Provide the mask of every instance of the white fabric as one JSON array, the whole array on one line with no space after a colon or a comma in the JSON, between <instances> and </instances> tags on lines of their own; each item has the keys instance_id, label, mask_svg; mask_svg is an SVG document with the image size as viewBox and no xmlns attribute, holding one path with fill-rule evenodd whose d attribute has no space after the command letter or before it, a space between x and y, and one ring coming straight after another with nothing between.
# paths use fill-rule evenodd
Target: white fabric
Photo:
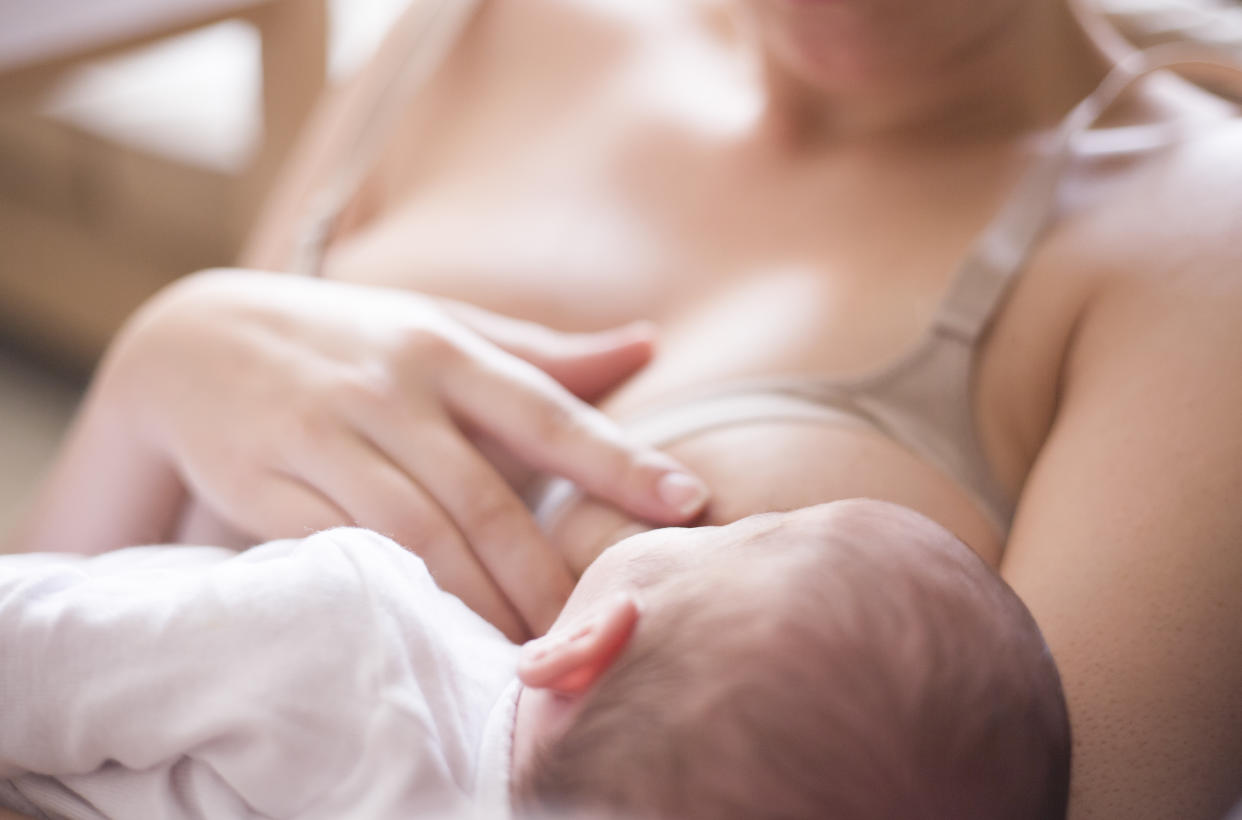
<instances>
[{"instance_id":1,"label":"white fabric","mask_svg":"<svg viewBox=\"0 0 1242 820\"><path fill-rule=\"evenodd\" d=\"M523 687L519 680L514 679L491 711L484 729L483 742L479 756L473 793L475 803L473 817L489 820L506 820L511 814L510 788L513 765L513 744L518 700Z\"/></svg>"},{"instance_id":2,"label":"white fabric","mask_svg":"<svg viewBox=\"0 0 1242 820\"><path fill-rule=\"evenodd\" d=\"M474 803L475 790L503 796L508 774L517 648L454 597L437 588L422 561L380 535L342 528L295 541L273 542L242 553L203 547L138 547L91 558L62 555L0 556L0 779L0 805L73 818L372 818L446 816ZM494 772L478 770L483 748Z\"/></svg>"}]
</instances>

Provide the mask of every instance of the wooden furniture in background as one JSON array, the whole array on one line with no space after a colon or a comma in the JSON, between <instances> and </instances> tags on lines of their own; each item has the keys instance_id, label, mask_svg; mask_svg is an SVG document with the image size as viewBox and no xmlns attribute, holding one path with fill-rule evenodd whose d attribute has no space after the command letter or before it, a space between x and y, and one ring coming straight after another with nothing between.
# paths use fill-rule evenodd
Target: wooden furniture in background
<instances>
[{"instance_id":1,"label":"wooden furniture in background","mask_svg":"<svg viewBox=\"0 0 1242 820\"><path fill-rule=\"evenodd\" d=\"M0 0L0 333L79 370L90 366L120 322L141 300L168 281L195 269L232 263L251 218L284 155L323 88L326 66L326 8L321 0ZM60 83L110 55L224 21L240 20L256 29L261 42L261 127L242 158L209 163L161 152L139 142L120 140L48 113L45 105Z\"/></svg>"}]
</instances>

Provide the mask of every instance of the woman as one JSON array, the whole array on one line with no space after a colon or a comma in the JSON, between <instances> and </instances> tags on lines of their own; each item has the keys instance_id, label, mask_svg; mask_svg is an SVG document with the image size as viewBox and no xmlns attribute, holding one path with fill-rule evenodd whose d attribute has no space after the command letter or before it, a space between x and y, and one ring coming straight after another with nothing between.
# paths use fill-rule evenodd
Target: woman
<instances>
[{"instance_id":1,"label":"woman","mask_svg":"<svg viewBox=\"0 0 1242 820\"><path fill-rule=\"evenodd\" d=\"M1234 238L1242 227L1242 130L1228 105L1167 74L1139 80L1112 106L1126 72L1100 88L1115 59L1064 0L635 2L499 0L445 4L432 26L466 21L460 38L435 37L418 50L432 66L437 43L454 45L416 94L392 91L429 7L417 4L372 64L311 128L245 260L252 269L292 267L305 217L344 189L348 207L323 224L327 253L311 255L327 282L239 273L198 277L154 300L118 342L19 548L106 547L170 537L186 487L198 501L182 524L194 539L217 517L254 540L352 521L391 533L426 557L441 581L514 636L545 627L580 569L636 518L662 524L688 520L704 503L695 481L569 398L563 388L593 399L620 385L603 408L621 417L680 398L718 420L683 425L675 410L657 414L651 437L711 486L706 521L861 494L902 502L949 526L998 568L1037 616L1063 674L1076 736L1071 818L1219 818L1242 782L1242 512L1235 500L1242 485L1242 254ZM541 489L531 467L570 476L600 499L588 502L545 490L546 540L517 499ZM655 321L662 349L649 365L651 330L633 321Z\"/></svg>"}]
</instances>

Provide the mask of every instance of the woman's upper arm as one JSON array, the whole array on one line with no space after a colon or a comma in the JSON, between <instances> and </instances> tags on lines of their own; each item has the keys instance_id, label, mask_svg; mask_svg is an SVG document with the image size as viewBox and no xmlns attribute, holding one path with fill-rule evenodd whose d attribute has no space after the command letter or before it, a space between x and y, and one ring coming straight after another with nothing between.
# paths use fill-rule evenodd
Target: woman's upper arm
<instances>
[{"instance_id":1,"label":"woman's upper arm","mask_svg":"<svg viewBox=\"0 0 1242 820\"><path fill-rule=\"evenodd\" d=\"M1180 272L1131 282L1103 293L1086 313L1069 357L1059 413L1025 488L1001 571L1037 617L1062 672L1075 735L1071 818L1219 820L1242 791L1242 263L1211 271Z\"/></svg>"}]
</instances>

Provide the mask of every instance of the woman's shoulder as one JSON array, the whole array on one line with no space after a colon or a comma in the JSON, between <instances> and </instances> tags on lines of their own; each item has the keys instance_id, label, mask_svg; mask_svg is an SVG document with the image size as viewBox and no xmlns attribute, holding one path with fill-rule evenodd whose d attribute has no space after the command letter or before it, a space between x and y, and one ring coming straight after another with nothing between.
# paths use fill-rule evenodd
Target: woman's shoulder
<instances>
[{"instance_id":1,"label":"woman's shoulder","mask_svg":"<svg viewBox=\"0 0 1242 820\"><path fill-rule=\"evenodd\" d=\"M1242 393L1221 388L1242 366L1242 215L1242 118L1230 114L1168 121L1151 133L1157 144L1126 155L1101 158L1092 174L1103 180L1092 194L1084 194L1061 238L1074 262L1058 273L1056 285L1077 292L1073 321L1061 359L1060 402L1064 411L1079 386L1141 371L1149 390L1176 390L1189 402L1210 394L1214 405L1230 393L1229 403L1242 399ZM1238 436L1242 431L1234 403L1233 421L1222 421L1216 436Z\"/></svg>"},{"instance_id":2,"label":"woman's shoulder","mask_svg":"<svg viewBox=\"0 0 1242 820\"><path fill-rule=\"evenodd\" d=\"M1071 169L1062 186L1061 216L1048 244L1066 252L1055 256L1069 279L1058 286L1089 285L1095 299L1105 291L1156 285L1169 280L1168 267L1177 267L1183 277L1230 260L1239 261L1242 245L1235 240L1242 228L1242 102L1242 70L1215 72L1229 79L1234 99L1223 98L1167 70L1152 72L1106 112L1098 127L1077 136Z\"/></svg>"},{"instance_id":3,"label":"woman's shoulder","mask_svg":"<svg viewBox=\"0 0 1242 820\"><path fill-rule=\"evenodd\" d=\"M1125 157L1104 160L1097 172L1104 180L1097 195L1076 212L1076 224L1065 233L1073 239L1079 261L1064 278L1081 277L1082 298L1065 358L1066 376L1093 371L1106 375L1122 349L1139 349L1149 338L1166 337L1177 342L1148 353L1148 373L1155 384L1166 378L1189 378L1184 357L1193 353L1195 369L1209 384L1242 366L1242 254L1242 116L1213 116L1166 123L1166 143Z\"/></svg>"},{"instance_id":4,"label":"woman's shoulder","mask_svg":"<svg viewBox=\"0 0 1242 820\"><path fill-rule=\"evenodd\" d=\"M1231 352L1242 348L1242 245L1242 118L1196 114L1141 126L1109 129L1089 135L1062 186L1060 212L1034 253L997 323L992 342L980 366L986 396L1012 420L1019 451L1011 471L1015 486L1026 476L1047 439L1076 375L1090 371L1103 378L1116 366L1114 354L1138 348L1137 337L1164 333L1201 349L1200 362L1214 372L1241 365L1227 361ZM1149 377L1158 382L1160 368L1177 368L1177 356L1159 354L1150 361Z\"/></svg>"},{"instance_id":5,"label":"woman's shoulder","mask_svg":"<svg viewBox=\"0 0 1242 820\"><path fill-rule=\"evenodd\" d=\"M1157 144L1132 156L1103 157L1096 172L1104 181L1097 195L1086 202L1080 212L1082 241L1100 252L1095 265L1097 284L1103 293L1155 288L1163 290L1212 279L1232 282L1235 288L1242 287L1242 175L1242 116L1212 116L1151 126L1147 138Z\"/></svg>"}]
</instances>

